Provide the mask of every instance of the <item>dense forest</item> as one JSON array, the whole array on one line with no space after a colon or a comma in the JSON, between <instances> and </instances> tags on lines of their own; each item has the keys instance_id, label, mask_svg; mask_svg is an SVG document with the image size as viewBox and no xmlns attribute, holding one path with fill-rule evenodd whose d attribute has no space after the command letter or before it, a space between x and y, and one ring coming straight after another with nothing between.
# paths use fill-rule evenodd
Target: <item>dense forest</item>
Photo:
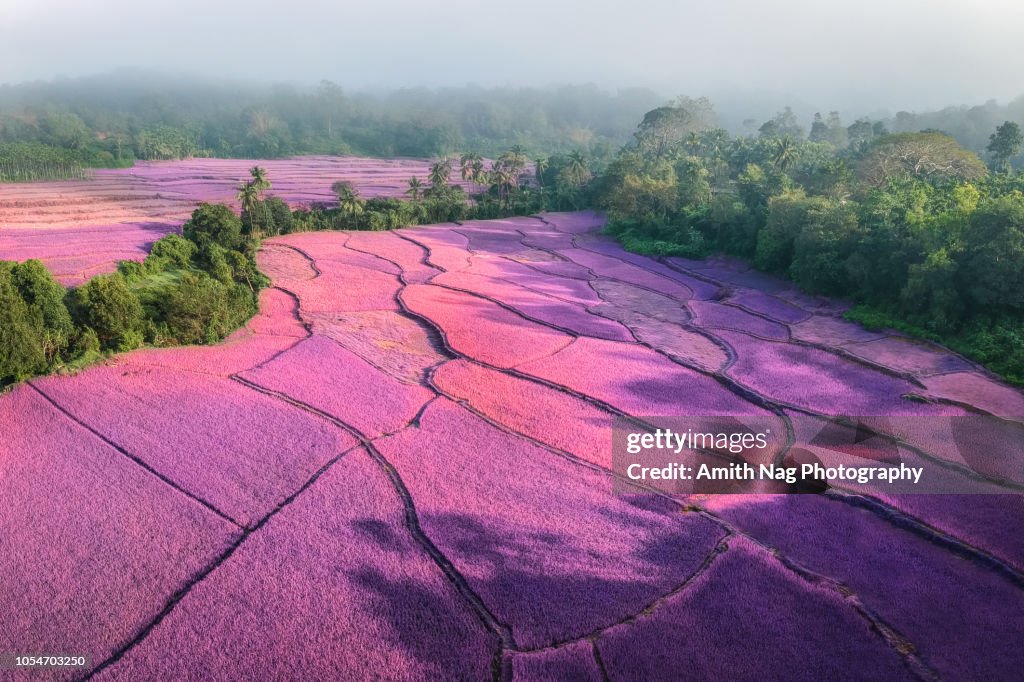
<instances>
[{"instance_id":1,"label":"dense forest","mask_svg":"<svg viewBox=\"0 0 1024 682\"><path fill-rule=\"evenodd\" d=\"M1024 174L1014 171L1009 161L1020 154L1024 139L1016 122L1002 120L989 131L985 152L988 163L942 131L890 132L883 123L860 120L845 126L838 116L817 117L806 132L788 109L760 125L756 135L734 137L710 124L707 104L684 101L647 112L632 139L591 187L591 200L609 213L609 228L628 248L657 256L701 257L716 251L751 259L756 267L788 276L806 291L849 299L858 304L847 316L868 325L894 327L944 342L1016 382L1024 382Z\"/></svg>"},{"instance_id":2,"label":"dense forest","mask_svg":"<svg viewBox=\"0 0 1024 682\"><path fill-rule=\"evenodd\" d=\"M609 93L594 86L410 89L381 92L350 92L327 80L316 86L270 85L125 72L121 74L0 86L0 179L10 181L82 176L87 168L126 166L137 160L177 159L197 156L271 158L301 154L354 154L387 157L437 157L469 150L491 158L516 145L532 156L581 152L601 165L629 141L637 120L664 101L655 92L638 88ZM1006 119L1024 125L1024 98L1003 106L992 101L975 107L952 107L935 112L905 112L839 124L836 111L800 123L791 111L781 123L793 138L844 144L847 137L862 140L865 126L880 125L892 132L944 131L967 148L983 155L992 129ZM762 121L748 119L731 134L758 134ZM1024 165L1024 157L1019 152L1010 158L1012 165ZM742 112L730 111L727 120L742 119Z\"/></svg>"},{"instance_id":3,"label":"dense forest","mask_svg":"<svg viewBox=\"0 0 1024 682\"><path fill-rule=\"evenodd\" d=\"M12 180L44 178L53 175L80 173L82 168L129 165L135 160L174 159L197 156L269 158L300 154L355 154L386 157L435 157L467 149L491 157L517 144L534 155L582 150L594 158L613 154L628 138L638 117L661 101L652 91L632 90L610 94L591 86L550 88L458 88L350 94L334 83L324 82L316 87L276 86L119 76L0 86L0 177Z\"/></svg>"}]
</instances>

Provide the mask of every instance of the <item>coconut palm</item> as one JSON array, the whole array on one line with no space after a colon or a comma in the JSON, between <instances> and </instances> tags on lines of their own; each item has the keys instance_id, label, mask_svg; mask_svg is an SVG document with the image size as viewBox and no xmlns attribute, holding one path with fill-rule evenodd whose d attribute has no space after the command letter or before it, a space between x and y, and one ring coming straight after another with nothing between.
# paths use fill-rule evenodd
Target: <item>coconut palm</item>
<instances>
[{"instance_id":1,"label":"coconut palm","mask_svg":"<svg viewBox=\"0 0 1024 682\"><path fill-rule=\"evenodd\" d=\"M492 164L492 169L487 175L488 181L493 191L497 193L499 199L499 203L503 205L507 208L511 203L511 196L512 192L518 185L518 174L513 165L503 155L499 159Z\"/></svg>"},{"instance_id":2,"label":"coconut palm","mask_svg":"<svg viewBox=\"0 0 1024 682\"><path fill-rule=\"evenodd\" d=\"M797 152L796 145L791 137L786 136L774 139L773 157L772 160L775 167L784 172L796 162Z\"/></svg>"},{"instance_id":3,"label":"coconut palm","mask_svg":"<svg viewBox=\"0 0 1024 682\"><path fill-rule=\"evenodd\" d=\"M568 155L566 167L567 176L575 187L581 186L587 182L591 176L591 172L587 166L585 158L580 150L575 150Z\"/></svg>"},{"instance_id":4,"label":"coconut palm","mask_svg":"<svg viewBox=\"0 0 1024 682\"><path fill-rule=\"evenodd\" d=\"M272 186L268 179L266 170L261 167L257 166L250 169L250 174L253 178L252 183L259 194L266 190L271 188Z\"/></svg>"},{"instance_id":5,"label":"coconut palm","mask_svg":"<svg viewBox=\"0 0 1024 682\"><path fill-rule=\"evenodd\" d=\"M448 184L451 175L452 167L452 160L446 157L433 164L430 170L429 177L431 185L436 189Z\"/></svg>"},{"instance_id":6,"label":"coconut palm","mask_svg":"<svg viewBox=\"0 0 1024 682\"><path fill-rule=\"evenodd\" d=\"M463 180L476 183L480 178L480 174L483 168L482 157L478 154L472 153L462 154L460 161L461 176Z\"/></svg>"},{"instance_id":7,"label":"coconut palm","mask_svg":"<svg viewBox=\"0 0 1024 682\"><path fill-rule=\"evenodd\" d=\"M542 190L544 186L544 175L549 167L549 160L545 157L540 157L534 160L535 170L535 176L539 186Z\"/></svg>"},{"instance_id":8,"label":"coconut palm","mask_svg":"<svg viewBox=\"0 0 1024 682\"><path fill-rule=\"evenodd\" d=\"M339 198L339 207L344 215L351 217L361 214L363 211L363 202L359 197L358 192L349 182L343 181L338 181L333 184L331 188Z\"/></svg>"},{"instance_id":9,"label":"coconut palm","mask_svg":"<svg viewBox=\"0 0 1024 682\"><path fill-rule=\"evenodd\" d=\"M515 145L499 157L499 162L509 169L512 172L517 175L525 168L527 161L527 157L523 152L521 146Z\"/></svg>"},{"instance_id":10,"label":"coconut palm","mask_svg":"<svg viewBox=\"0 0 1024 682\"><path fill-rule=\"evenodd\" d=\"M422 195L424 187L423 183L416 177L414 177L409 180L409 187L405 192L414 202L419 200Z\"/></svg>"},{"instance_id":11,"label":"coconut palm","mask_svg":"<svg viewBox=\"0 0 1024 682\"><path fill-rule=\"evenodd\" d=\"M240 203L244 214L248 217L250 233L256 235L256 230L254 224L254 217L255 209L259 201L258 191L253 182L246 183L244 182L239 185L238 192L236 196Z\"/></svg>"},{"instance_id":12,"label":"coconut palm","mask_svg":"<svg viewBox=\"0 0 1024 682\"><path fill-rule=\"evenodd\" d=\"M249 170L252 179L249 183L255 188L258 202L255 206L261 214L261 222L269 226L271 223L270 216L266 205L263 201L263 192L273 187L267 177L266 169L256 166Z\"/></svg>"}]
</instances>

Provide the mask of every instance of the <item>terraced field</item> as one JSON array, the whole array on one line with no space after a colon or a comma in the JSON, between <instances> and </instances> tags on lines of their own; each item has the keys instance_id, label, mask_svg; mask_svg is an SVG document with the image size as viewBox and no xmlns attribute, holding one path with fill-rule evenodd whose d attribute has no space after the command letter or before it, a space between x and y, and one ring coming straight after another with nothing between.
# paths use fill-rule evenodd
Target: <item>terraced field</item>
<instances>
[{"instance_id":1,"label":"terraced field","mask_svg":"<svg viewBox=\"0 0 1024 682\"><path fill-rule=\"evenodd\" d=\"M542 680L729 679L1020 679L1024 637L1024 455L1016 448L968 468L929 433L897 433L910 452L1002 495L869 497L834 488L819 496L612 494L610 425L614 416L679 415L998 415L1010 429L1024 417L1024 396L940 348L846 324L836 303L806 296L732 261L653 260L629 254L599 234L600 215L578 213L408 229L389 233L307 233L266 241L259 260L275 285L262 294L261 314L220 347L140 350L74 376L37 379L0 398L0 576L0 640L27 650L90 653L95 679L491 679Z\"/></svg>"},{"instance_id":2,"label":"terraced field","mask_svg":"<svg viewBox=\"0 0 1024 682\"><path fill-rule=\"evenodd\" d=\"M330 187L337 180L351 181L363 197L400 197L407 188L409 179L415 176L426 182L430 165L428 160L392 160L324 156L276 160L210 159L164 162L139 162L131 169L97 170L89 180L13 184L0 184L0 260L42 259L65 285L75 285L95 275L114 270L118 260L142 260L153 241L178 229L201 201L236 204L238 182L249 179L249 169L256 164L266 168L274 186L267 195L276 196L295 207L338 202Z\"/></svg>"}]
</instances>

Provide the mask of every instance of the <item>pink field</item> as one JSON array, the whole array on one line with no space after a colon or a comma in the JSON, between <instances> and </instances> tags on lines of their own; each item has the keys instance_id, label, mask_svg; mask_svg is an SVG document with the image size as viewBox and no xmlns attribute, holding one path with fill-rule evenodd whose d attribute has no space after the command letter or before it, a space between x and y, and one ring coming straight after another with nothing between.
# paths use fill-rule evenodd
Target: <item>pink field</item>
<instances>
[{"instance_id":1,"label":"pink field","mask_svg":"<svg viewBox=\"0 0 1024 682\"><path fill-rule=\"evenodd\" d=\"M694 314L696 323L702 327L738 330L762 338L774 340L787 340L789 336L789 330L783 325L745 311L737 307L712 302L692 301L687 305Z\"/></svg>"},{"instance_id":2,"label":"pink field","mask_svg":"<svg viewBox=\"0 0 1024 682\"><path fill-rule=\"evenodd\" d=\"M0 396L0 598L0 641L24 650L89 652L97 679L612 680L655 679L1016 679L1024 661L1024 541L1020 439L1024 394L941 348L844 322L841 303L810 297L733 259L655 261L628 253L600 234L601 216L588 212L373 233L304 233L266 241L257 259L274 284L261 294L259 315L219 346L139 350L69 376L49 376ZM807 415L851 415L912 445L888 446L903 462L933 462L944 490L970 488L986 495L902 494L851 484L820 495L653 495L613 480L611 423L622 414L660 424L658 417L750 415L803 438ZM68 183L61 198L23 186L17 209L42 221L28 230L0 230L0 248L51 248L51 267L86 276L91 232L74 227L123 203L137 211L182 211L167 227L174 230L199 193L229 190L247 162L197 162L102 174L92 183ZM267 166L276 187L294 201L311 200L348 160L312 159ZM414 162L375 162L392 174L360 166L366 194L403 183ZM981 411L1006 421L941 428L917 416L972 414ZM121 248L145 252L130 225ZM827 464L837 451L808 445ZM6 188L0 188L0 208L14 206ZM25 234L48 235L44 241L16 242ZM963 440L980 446L964 461Z\"/></svg>"},{"instance_id":3,"label":"pink field","mask_svg":"<svg viewBox=\"0 0 1024 682\"><path fill-rule=\"evenodd\" d=\"M241 377L262 387L285 395L339 419L370 439L403 429L434 394L426 388L402 383L381 371L326 337L313 336L256 369L243 373Z\"/></svg>"},{"instance_id":4,"label":"pink field","mask_svg":"<svg viewBox=\"0 0 1024 682\"><path fill-rule=\"evenodd\" d=\"M465 401L469 407L510 430L574 455L606 468L611 469L610 427L611 421L608 414L576 397L539 384L462 360L458 360L442 365L434 375L433 382L446 395L458 401Z\"/></svg>"},{"instance_id":5,"label":"pink field","mask_svg":"<svg viewBox=\"0 0 1024 682\"><path fill-rule=\"evenodd\" d=\"M273 186L267 195L279 197L294 207L338 203L330 188L336 180L350 181L364 197L402 197L412 176L426 181L431 160L394 160L322 156L272 160L211 159L159 162L139 162L130 169L96 170L92 179L76 181L0 184L0 260L42 259L65 285L76 285L95 275L112 271L119 260L143 260L152 242L177 229L200 202L235 204L238 182L249 179L248 170L256 164L266 169ZM467 183L457 182L457 172L452 181L472 189Z\"/></svg>"},{"instance_id":6,"label":"pink field","mask_svg":"<svg viewBox=\"0 0 1024 682\"><path fill-rule=\"evenodd\" d=\"M575 343L559 353L521 366L523 372L601 400L627 413L638 416L687 415L727 415L766 414L763 410L733 393L709 377L682 366L653 351L634 344L623 344L580 337Z\"/></svg>"},{"instance_id":7,"label":"pink field","mask_svg":"<svg viewBox=\"0 0 1024 682\"><path fill-rule=\"evenodd\" d=\"M106 366L69 378L41 379L34 385L74 418L102 435L105 439L163 473L182 488L203 499L244 525L251 525L268 512L333 456L355 444L355 439L332 424L223 378L205 376L167 369Z\"/></svg>"},{"instance_id":8,"label":"pink field","mask_svg":"<svg viewBox=\"0 0 1024 682\"><path fill-rule=\"evenodd\" d=\"M656 501L643 505L609 495L602 475L553 457L541 448L498 430L448 400L437 400L427 408L418 427L380 441L379 447L399 471L417 502L424 528L525 648L535 648L578 638L631 614L692 574L721 536L721 529L700 516L679 514L669 502Z\"/></svg>"},{"instance_id":9,"label":"pink field","mask_svg":"<svg viewBox=\"0 0 1024 682\"><path fill-rule=\"evenodd\" d=\"M526 319L490 301L470 294L428 285L411 285L402 291L402 302L413 312L431 320L443 331L447 342L453 349L469 357L494 366L507 369L552 354L572 343L574 338L562 332Z\"/></svg>"},{"instance_id":10,"label":"pink field","mask_svg":"<svg viewBox=\"0 0 1024 682\"><path fill-rule=\"evenodd\" d=\"M349 453L293 503L278 514L192 592L151 635L104 675L103 679L134 680L158 674L165 679L486 679L496 642L403 527L403 510L387 479L361 450ZM179 653L168 660L170 649Z\"/></svg>"}]
</instances>

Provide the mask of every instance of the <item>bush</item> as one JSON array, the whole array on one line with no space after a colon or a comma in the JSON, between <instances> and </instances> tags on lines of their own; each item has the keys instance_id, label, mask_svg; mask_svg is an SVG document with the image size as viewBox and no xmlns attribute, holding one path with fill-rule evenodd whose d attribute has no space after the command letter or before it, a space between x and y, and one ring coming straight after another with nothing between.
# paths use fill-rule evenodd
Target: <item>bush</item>
<instances>
[{"instance_id":1,"label":"bush","mask_svg":"<svg viewBox=\"0 0 1024 682\"><path fill-rule=\"evenodd\" d=\"M34 324L40 328L42 336L42 349L48 365L52 365L68 347L75 332L75 328L65 303L66 289L56 281L43 264L37 260L30 260L14 266L10 271L11 280L27 307Z\"/></svg>"},{"instance_id":2,"label":"bush","mask_svg":"<svg viewBox=\"0 0 1024 682\"><path fill-rule=\"evenodd\" d=\"M269 215L271 224L270 229L270 234L288 234L292 232L294 227L294 221L292 212L287 203L276 197L270 197L263 202L267 214Z\"/></svg>"},{"instance_id":3,"label":"bush","mask_svg":"<svg viewBox=\"0 0 1024 682\"><path fill-rule=\"evenodd\" d=\"M74 314L77 321L82 326L91 328L97 337L103 350L130 350L141 345L143 338L144 320L143 309L137 294L129 288L125 279L119 272L114 274L98 276L75 290L72 297Z\"/></svg>"},{"instance_id":4,"label":"bush","mask_svg":"<svg viewBox=\"0 0 1024 682\"><path fill-rule=\"evenodd\" d=\"M255 312L255 303L251 293L238 285L227 285L203 273L183 273L179 282L169 288L166 293L164 316L167 330L175 342L183 344L210 343L218 341L235 329Z\"/></svg>"},{"instance_id":5,"label":"bush","mask_svg":"<svg viewBox=\"0 0 1024 682\"><path fill-rule=\"evenodd\" d=\"M197 251L196 243L176 234L170 234L154 243L150 253L145 260L146 268L151 272L159 272L174 268L186 268L190 266L191 262Z\"/></svg>"},{"instance_id":6,"label":"bush","mask_svg":"<svg viewBox=\"0 0 1024 682\"><path fill-rule=\"evenodd\" d=\"M45 370L46 360L43 350L42 328L38 319L33 319L28 306L19 294L12 281L10 269L0 269L0 385L25 378Z\"/></svg>"},{"instance_id":7,"label":"bush","mask_svg":"<svg viewBox=\"0 0 1024 682\"><path fill-rule=\"evenodd\" d=\"M246 240L242 232L242 221L227 205L202 203L193 213L189 221L183 225L183 236L201 248L206 244L210 243L215 244L225 249L240 250L245 248Z\"/></svg>"}]
</instances>

